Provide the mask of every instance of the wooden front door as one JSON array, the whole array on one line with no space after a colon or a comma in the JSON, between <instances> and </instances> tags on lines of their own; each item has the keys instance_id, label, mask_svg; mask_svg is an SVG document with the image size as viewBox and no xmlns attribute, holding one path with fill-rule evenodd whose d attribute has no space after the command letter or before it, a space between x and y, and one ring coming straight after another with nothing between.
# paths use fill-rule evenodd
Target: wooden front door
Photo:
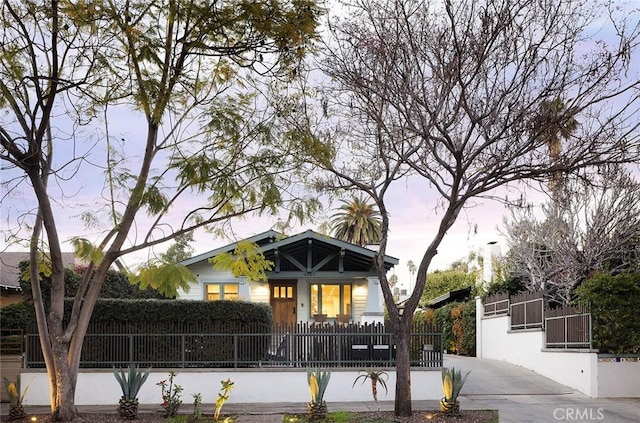
<instances>
[{"instance_id":1,"label":"wooden front door","mask_svg":"<svg viewBox=\"0 0 640 423\"><path fill-rule=\"evenodd\" d=\"M297 320L297 283L289 281L269 281L270 291L270 303L273 309L274 320L274 324L279 325L285 325L292 326L296 324Z\"/></svg>"}]
</instances>

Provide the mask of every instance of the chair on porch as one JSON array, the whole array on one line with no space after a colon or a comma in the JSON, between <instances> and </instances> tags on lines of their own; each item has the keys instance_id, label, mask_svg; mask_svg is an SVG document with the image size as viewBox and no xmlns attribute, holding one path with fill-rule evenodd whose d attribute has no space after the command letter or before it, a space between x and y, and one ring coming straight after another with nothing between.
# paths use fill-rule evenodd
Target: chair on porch
<instances>
[{"instance_id":1,"label":"chair on porch","mask_svg":"<svg viewBox=\"0 0 640 423\"><path fill-rule=\"evenodd\" d=\"M289 333L286 333L282 338L275 352L267 351L265 359L268 361L289 361Z\"/></svg>"}]
</instances>

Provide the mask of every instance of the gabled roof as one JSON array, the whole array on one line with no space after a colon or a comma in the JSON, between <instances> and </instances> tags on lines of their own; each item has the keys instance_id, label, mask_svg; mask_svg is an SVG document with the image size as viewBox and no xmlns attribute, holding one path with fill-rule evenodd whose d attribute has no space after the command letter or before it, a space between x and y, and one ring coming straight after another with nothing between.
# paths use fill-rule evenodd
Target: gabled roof
<instances>
[{"instance_id":1,"label":"gabled roof","mask_svg":"<svg viewBox=\"0 0 640 423\"><path fill-rule=\"evenodd\" d=\"M279 233L274 231L268 231L246 239L250 241L257 243L267 258L270 258L276 251L294 248L297 243L302 247L311 241L318 248L329 248L338 249L350 252L353 257L358 256L364 259L371 260L376 256L377 252L373 250L343 241L327 235L320 234L312 230L308 230L299 234L286 237ZM180 264L187 266L204 261L221 253L233 251L236 247L238 243L234 243L199 255L184 261ZM385 264L388 269L399 263L398 259L385 254Z\"/></svg>"},{"instance_id":2,"label":"gabled roof","mask_svg":"<svg viewBox=\"0 0 640 423\"><path fill-rule=\"evenodd\" d=\"M29 260L29 252L0 252L0 287L10 289L21 290L20 285L20 274L19 265L22 261ZM67 252L63 252L63 263L65 267L70 267L76 264L73 253Z\"/></svg>"},{"instance_id":3,"label":"gabled roof","mask_svg":"<svg viewBox=\"0 0 640 423\"><path fill-rule=\"evenodd\" d=\"M210 258L223 253L232 251L236 249L238 242L235 242L195 256L180 262L180 264L187 266L201 262L206 261ZM242 241L248 241L256 244L262 247L263 246L270 243L283 236L283 234L273 230L269 230L245 239Z\"/></svg>"}]
</instances>

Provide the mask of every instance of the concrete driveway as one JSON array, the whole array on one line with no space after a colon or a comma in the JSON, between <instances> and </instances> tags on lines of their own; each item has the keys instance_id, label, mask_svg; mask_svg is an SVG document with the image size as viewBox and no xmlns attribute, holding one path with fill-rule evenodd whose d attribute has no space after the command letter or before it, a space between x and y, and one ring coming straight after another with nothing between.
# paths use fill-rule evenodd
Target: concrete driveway
<instances>
[{"instance_id":1,"label":"concrete driveway","mask_svg":"<svg viewBox=\"0 0 640 423\"><path fill-rule=\"evenodd\" d=\"M472 370L462 390L460 400L462 409L498 409L501 423L585 422L624 423L640 423L640 398L620 399L594 399L524 368L500 361L469 357L445 355L444 363L445 367L455 367L462 370L463 374Z\"/></svg>"}]
</instances>

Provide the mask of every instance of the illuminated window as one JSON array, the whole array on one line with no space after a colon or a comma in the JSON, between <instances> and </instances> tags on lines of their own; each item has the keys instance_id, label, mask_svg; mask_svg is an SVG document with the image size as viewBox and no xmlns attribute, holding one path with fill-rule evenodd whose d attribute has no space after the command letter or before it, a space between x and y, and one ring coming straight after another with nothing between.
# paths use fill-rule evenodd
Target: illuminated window
<instances>
[{"instance_id":1,"label":"illuminated window","mask_svg":"<svg viewBox=\"0 0 640 423\"><path fill-rule=\"evenodd\" d=\"M212 301L219 300L235 300L239 299L239 284L226 284L222 283L220 284L206 284L206 300Z\"/></svg>"},{"instance_id":2,"label":"illuminated window","mask_svg":"<svg viewBox=\"0 0 640 423\"><path fill-rule=\"evenodd\" d=\"M293 293L293 286L273 286L272 293L272 298L289 299L290 299L294 298Z\"/></svg>"},{"instance_id":3,"label":"illuminated window","mask_svg":"<svg viewBox=\"0 0 640 423\"><path fill-rule=\"evenodd\" d=\"M351 306L352 302L351 295L352 288L350 284L312 284L310 290L311 300L310 298L311 310L311 314L325 314L330 318L334 318L339 314L351 314Z\"/></svg>"}]
</instances>

